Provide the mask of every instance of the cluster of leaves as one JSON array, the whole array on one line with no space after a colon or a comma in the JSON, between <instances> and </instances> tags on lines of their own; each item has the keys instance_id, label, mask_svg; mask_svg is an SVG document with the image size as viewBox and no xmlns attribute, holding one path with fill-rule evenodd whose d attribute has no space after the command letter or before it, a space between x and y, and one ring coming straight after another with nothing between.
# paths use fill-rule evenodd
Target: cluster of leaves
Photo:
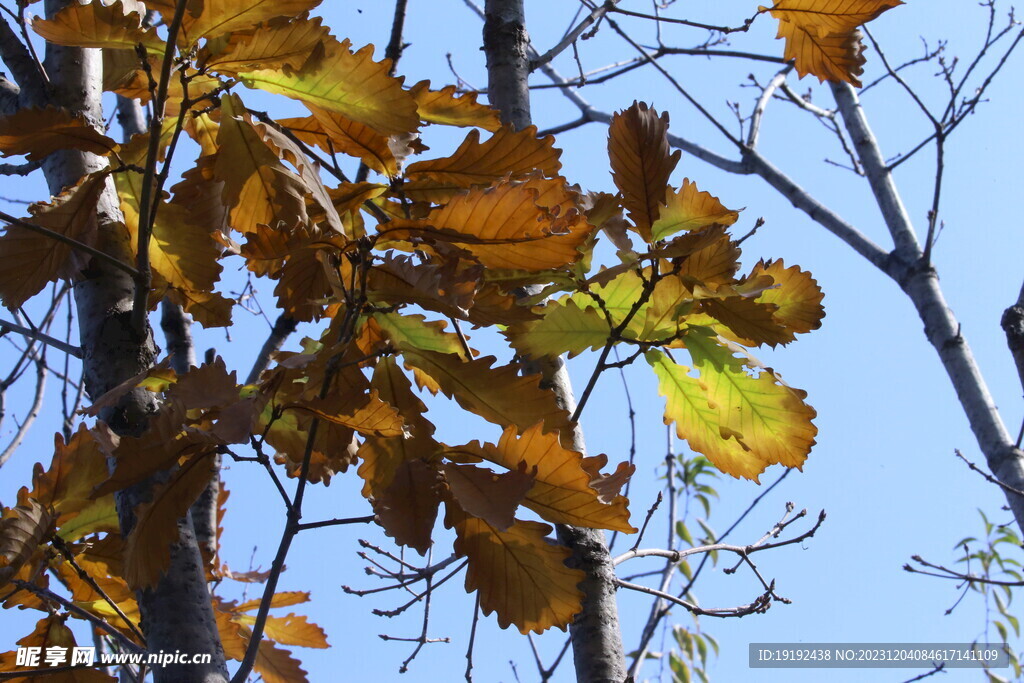
<instances>
[{"instance_id":1,"label":"cluster of leaves","mask_svg":"<svg viewBox=\"0 0 1024 683\"><path fill-rule=\"evenodd\" d=\"M121 235L146 259L119 265L132 273L151 309L168 297L206 327L230 325L232 301L215 290L224 258L241 257L251 273L276 281L277 306L296 321L325 321L320 339L306 339L301 352L281 354L255 385L241 386L219 359L179 376L162 363L93 402L93 416L139 385L158 395L161 407L141 436L118 437L100 420L57 445L50 469L41 468L0 522L0 578L6 605L48 609L38 595L53 575L80 608L131 634L139 616L132 590L154 585L166 569L178 522L210 477L215 456L250 446L269 468L269 454L290 476L318 484L353 467L380 525L398 544L426 553L439 515L455 533L454 552L468 560L466 589L479 591L481 608L524 632L566 626L580 609L582 573L565 565L569 550L548 540L550 525L520 517L525 508L549 523L632 532L623 485L634 469L625 463L604 474L607 456L586 457L571 446L575 421L537 374L473 351L459 326L497 327L522 361L600 350L595 382L615 345L651 366L667 401L664 421L723 472L756 480L769 464L800 468L815 440L814 409L747 349L784 344L820 325L822 293L808 273L779 261L763 261L740 275L740 248L727 231L739 216L690 180L668 184L680 157L667 143L668 117L638 103L613 118L608 145L616 194L583 192L563 179L553 138L501 125L495 112L450 88L432 91L426 81L408 88L368 46L356 51L308 14L320 0L191 0L179 15L170 0L75 3L32 28L52 43L103 48L106 90L147 102L154 114L151 131L120 144L61 109L25 110L0 121L0 152L35 159L62 149L85 150L110 161L50 201L37 203L0 238L0 299L14 310L52 281L77 276L99 233ZM418 391L444 396L503 430L496 443L441 444ZM170 476L137 511L137 526L122 539L110 495L163 470ZM248 638L252 606L213 599L226 655L241 658ZM276 120L246 107L239 85L297 99L310 115ZM472 127L452 155L407 162L428 150L417 136L423 124ZM290 614L268 624L267 636L281 645L327 646L320 629ZM293 680L301 670L287 652L267 643L256 665L266 680ZM190 139L198 156L168 193L162 185ZM379 175L379 182L349 181L338 156L354 158ZM206 557L209 579L260 580ZM595 248L602 234L615 248L615 263L595 270ZM56 614L42 622L30 639L65 638ZM104 195L115 192L121 215L95 210ZM272 606L296 605L306 594L280 593ZM146 10L160 12L167 30L145 24ZM103 585L103 598L82 575Z\"/></svg>"},{"instance_id":2,"label":"cluster of leaves","mask_svg":"<svg viewBox=\"0 0 1024 683\"><path fill-rule=\"evenodd\" d=\"M859 27L892 8L903 4L902 0L779 0L770 7L760 7L759 11L768 12L779 21L778 37L786 40L784 56L788 60L794 60L797 71L801 77L811 73L821 80L844 81L860 87L861 83L857 78L863 71L865 49Z\"/></svg>"}]
</instances>

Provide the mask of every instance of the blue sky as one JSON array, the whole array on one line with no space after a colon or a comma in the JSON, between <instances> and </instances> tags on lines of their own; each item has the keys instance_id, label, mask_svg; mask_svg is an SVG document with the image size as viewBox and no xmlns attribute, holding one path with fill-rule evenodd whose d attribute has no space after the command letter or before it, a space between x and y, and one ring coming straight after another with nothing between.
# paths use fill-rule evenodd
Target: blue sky
<instances>
[{"instance_id":1,"label":"blue sky","mask_svg":"<svg viewBox=\"0 0 1024 683\"><path fill-rule=\"evenodd\" d=\"M758 556L759 569L793 605L776 604L764 615L699 623L723 645L709 672L714 680L813 681L906 680L913 671L748 670L745 659L749 642L957 642L986 637L986 606L973 594L945 617L960 593L951 582L909 575L900 569L915 554L950 567L959 555L951 548L959 538L982 533L978 507L999 523L1011 521L1000 493L952 455L956 447L979 464L983 461L939 361L922 334L922 323L896 285L755 177L732 177L684 153L671 182L688 177L732 207L746 207L735 231L741 235L761 216L767 224L744 245L744 265L772 256L811 270L826 294L824 326L785 349L757 354L795 386L805 389L818 412L819 439L802 472L792 473L733 534L732 543L753 542L775 523L789 500L814 515L823 508L829 518L813 540ZM949 142L942 216L946 224L934 256L950 306L959 318L1010 432L1017 433L1022 415L1020 388L999 324L1001 311L1014 301L1021 284L1019 223L1011 204L1019 197L1019 113L1023 104L1016 76L1022 57L1016 54L978 111ZM412 646L378 639L377 635L418 636L421 611L390 620L369 613L406 600L393 592L359 599L344 594L339 586L376 587L357 555L359 537L391 547L374 528L347 527L302 533L293 546L281 589L313 591L313 601L296 609L326 629L332 649L296 651L313 680L350 680L460 681L473 605L457 576L432 601L431 635L453 641L426 646L403 677L397 671ZM778 101L769 107L761 137L763 153L809 191L883 246L891 244L865 181L823 159L843 159L834 138L811 118ZM463 80L480 87L486 85L479 22L460 0L410 0L406 52L398 69L410 83L429 77L437 87L454 81L445 54ZM972 2L913 0L871 24L893 64L921 54L921 40L949 39L948 55L972 56L984 34L984 10ZM236 463L224 475L231 494L224 539L226 560L236 569L269 565L284 521L274 489L261 471ZM653 70L645 67L611 84L583 87L581 94L605 112L624 108L637 98L671 114L671 131L735 158L727 142ZM774 76L776 65L678 56L662 63L733 131L737 122L725 103L736 100L749 113L758 91L740 87L751 73L762 83ZM637 415L638 445L631 507L636 525L655 498L665 450L662 400L645 365L626 372ZM621 379L609 372L582 418L589 448L617 462L628 455L630 434ZM863 101L884 153L894 156L929 133L927 122L899 89L889 84L866 93ZM480 621L474 664L478 681L514 681L513 659L521 681L538 680L528 644L517 632L498 630L493 615ZM602 124L593 124L558 136L565 176L588 189L612 191ZM337 35L384 49L391 20L392 2L334 0L322 11ZM60 417L53 385L46 413L21 451L0 472L0 497L9 502L37 460L47 462ZM238 310L230 342L221 330L199 334L198 349L213 347L244 376L269 328L264 319ZM363 515L369 511L352 473L310 493L308 519ZM932 155L928 150L900 167L895 177L914 223L922 230L931 199ZM750 572L724 575L725 560L695 587L703 606L749 603L761 590ZM542 52L559 40L578 3L527 0L530 35ZM726 477L715 485L722 497L707 522L718 531L727 527L762 488ZM431 403L440 438L451 443L497 436L496 428ZM757 10L757 2L722 0L690 8L675 2L672 14L734 26ZM606 27L579 47L580 60L587 70L633 56L629 48ZM542 129L577 118L578 112L557 93L546 89L534 98L534 120ZM781 55L773 21L764 17L731 41L733 48ZM649 604L646 597L619 591L627 651L634 646ZM907 79L936 104L944 101L932 64L908 70ZM37 615L7 613L0 622L5 649L29 630ZM4 179L3 196L45 199L42 181ZM706 36L689 28L666 27L663 40L669 45L694 46ZM569 363L577 387L584 385L596 359L586 353ZM560 649L564 636L556 631L537 639L547 664ZM812 87L815 104L830 106L829 90L808 78L793 85L801 93ZM425 140L439 156L458 140L428 129ZM654 41L650 26L622 19L620 24L647 45ZM225 292L242 286L236 263L225 267ZM869 51L865 83L883 72L875 51ZM666 534L655 519L644 545L661 545ZM451 536L438 533L434 559L448 556ZM570 50L555 62L564 75L577 73ZM272 321L272 284L256 283ZM953 671L942 680L980 680L978 671ZM661 566L654 560L634 560L625 573ZM298 105L274 100L282 116L300 113ZM479 330L470 342L486 350L494 346ZM626 8L649 11L647 0L623 0ZM570 662L564 663L555 680L573 680ZM656 681L661 665L652 661L642 674ZM692 624L680 608L667 623ZM11 347L0 341L3 359L14 356ZM651 647L672 647L659 634ZM13 423L7 421L0 436L8 439Z\"/></svg>"}]
</instances>

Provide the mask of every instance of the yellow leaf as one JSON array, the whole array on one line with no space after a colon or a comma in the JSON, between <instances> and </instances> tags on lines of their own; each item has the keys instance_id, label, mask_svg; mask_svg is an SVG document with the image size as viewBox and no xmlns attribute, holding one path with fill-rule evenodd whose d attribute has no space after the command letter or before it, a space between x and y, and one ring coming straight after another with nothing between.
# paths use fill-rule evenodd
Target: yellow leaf
<instances>
[{"instance_id":1,"label":"yellow leaf","mask_svg":"<svg viewBox=\"0 0 1024 683\"><path fill-rule=\"evenodd\" d=\"M231 208L231 227L243 233L255 231L258 225L276 226L280 223L290 226L306 222L306 214L303 182L283 165L254 129L245 111L244 104L235 94L222 98L222 118L217 140L219 151L213 166L213 178L223 183L222 198L224 203Z\"/></svg>"},{"instance_id":2,"label":"yellow leaf","mask_svg":"<svg viewBox=\"0 0 1024 683\"><path fill-rule=\"evenodd\" d=\"M286 645L316 648L329 648L323 629L317 625L308 621L305 616L290 614L284 617L268 616L265 624L264 635L275 642ZM233 618L235 622L249 626L255 624L256 616L240 615Z\"/></svg>"},{"instance_id":3,"label":"yellow leaf","mask_svg":"<svg viewBox=\"0 0 1024 683\"><path fill-rule=\"evenodd\" d=\"M903 4L902 0L777 0L771 8L759 7L760 11L770 11L771 15L778 20L795 24L822 37L835 33L846 33L871 21L887 10Z\"/></svg>"},{"instance_id":4,"label":"yellow leaf","mask_svg":"<svg viewBox=\"0 0 1024 683\"><path fill-rule=\"evenodd\" d=\"M49 20L37 18L32 21L32 29L50 43L89 48L108 48L133 50L141 43L150 52L162 54L166 45L153 27L142 28L144 8L128 7L119 0L106 5L100 0L93 0L86 4L72 3L65 6Z\"/></svg>"},{"instance_id":5,"label":"yellow leaf","mask_svg":"<svg viewBox=\"0 0 1024 683\"><path fill-rule=\"evenodd\" d=\"M506 428L497 445L473 443L447 449L447 453L466 454L484 459L514 471L524 467L527 473L532 473L535 481L533 486L526 494L524 504L549 522L591 528L599 528L632 533L636 531L629 523L628 500L623 496L615 494L607 498L601 496L596 487L602 475L588 470L587 461L579 452L564 447L559 443L558 434L543 434L539 423L521 432L513 426ZM628 465L621 475L628 478L634 467Z\"/></svg>"},{"instance_id":6,"label":"yellow leaf","mask_svg":"<svg viewBox=\"0 0 1024 683\"><path fill-rule=\"evenodd\" d=\"M817 430L812 421L817 412L804 402L805 392L786 386L773 372L763 367L757 376L749 373L753 367L733 355L733 349L723 346L712 337L694 330L684 339L698 374L696 378L690 376L690 368L676 364L658 352L648 352L647 358L659 380L660 393L667 398L665 424L676 423L677 434L686 440L692 449L702 453L723 472L756 480L768 465L781 464L787 467L801 467L814 443Z\"/></svg>"},{"instance_id":7,"label":"yellow leaf","mask_svg":"<svg viewBox=\"0 0 1024 683\"><path fill-rule=\"evenodd\" d=\"M279 124L291 130L299 139L308 144L315 144L328 153L342 153L358 158L370 168L389 177L398 176L398 162L390 147L388 138L368 126L331 111L306 103L313 116L301 118L283 119L278 120Z\"/></svg>"},{"instance_id":8,"label":"yellow leaf","mask_svg":"<svg viewBox=\"0 0 1024 683\"><path fill-rule=\"evenodd\" d=\"M481 609L485 615L496 611L499 625L505 629L512 623L524 634L533 631L540 633L553 626L564 630L580 610L583 595L577 586L585 577L582 571L566 567L565 561L570 555L569 549L546 540L551 527L537 522L519 521L504 531L500 531L483 520L466 514L450 501L446 505L446 526L455 528L457 536L454 546L456 554L469 559L465 584L467 592L478 591Z\"/></svg>"},{"instance_id":9,"label":"yellow leaf","mask_svg":"<svg viewBox=\"0 0 1024 683\"><path fill-rule=\"evenodd\" d=\"M338 414L330 408L330 399L309 401L299 404L294 404L288 407L307 412L323 420L346 427L365 435L387 437L401 437L404 433L404 421L394 407L380 399L377 391L372 391L362 406L350 413Z\"/></svg>"},{"instance_id":10,"label":"yellow leaf","mask_svg":"<svg viewBox=\"0 0 1024 683\"><path fill-rule=\"evenodd\" d=\"M290 20L273 20L250 32L238 32L231 35L224 49L210 56L204 63L207 68L223 73L235 73L252 68L285 68L298 69L311 57L320 44L328 38L328 29L323 26L319 17L311 19L303 15Z\"/></svg>"},{"instance_id":11,"label":"yellow leaf","mask_svg":"<svg viewBox=\"0 0 1024 683\"><path fill-rule=\"evenodd\" d=\"M0 298L9 309L16 310L28 299L37 293L49 282L70 277L85 265L82 253L48 236L9 224L0 239ZM91 244L95 236L97 216L96 207L100 194L104 189L108 173L104 170L85 176L78 184L52 199L51 203L37 203L30 206L28 221L85 244Z\"/></svg>"},{"instance_id":12,"label":"yellow leaf","mask_svg":"<svg viewBox=\"0 0 1024 683\"><path fill-rule=\"evenodd\" d=\"M66 445L60 432L54 438L54 454L49 468L45 472L38 463L34 469L32 498L53 509L58 513L57 524L61 526L81 513L94 514L98 511L106 511L112 502L111 498L93 499L91 494L94 488L108 477L106 457L93 435L84 424L80 424L78 429Z\"/></svg>"},{"instance_id":13,"label":"yellow leaf","mask_svg":"<svg viewBox=\"0 0 1024 683\"><path fill-rule=\"evenodd\" d=\"M187 7L180 30L179 43L190 45L197 43L202 38L211 38L225 34L255 28L259 23L278 17L295 16L312 9L320 4L320 0L187 0ZM161 12L165 21L169 23L175 11L177 0L146 0L146 5Z\"/></svg>"},{"instance_id":14,"label":"yellow leaf","mask_svg":"<svg viewBox=\"0 0 1024 683\"><path fill-rule=\"evenodd\" d=\"M284 95L325 110L332 111L364 124L385 135L400 134L417 130L419 125L415 101L409 93L401 87L401 80L388 75L390 61L373 62L373 46L369 45L354 53L350 52L350 41L338 42L332 39L324 42L324 53L322 59L311 59L299 70L263 68L240 72L238 76L246 86Z\"/></svg>"},{"instance_id":15,"label":"yellow leaf","mask_svg":"<svg viewBox=\"0 0 1024 683\"><path fill-rule=\"evenodd\" d=\"M457 334L443 331L447 324L443 321L426 321L424 316L416 314L403 315L396 313L374 313L371 317L380 327L385 336L399 349L424 350L447 354L456 354L465 360L466 356Z\"/></svg>"},{"instance_id":16,"label":"yellow leaf","mask_svg":"<svg viewBox=\"0 0 1024 683\"><path fill-rule=\"evenodd\" d=\"M771 276L776 286L766 290L757 297L758 302L772 304L778 307L774 312L774 317L795 333L806 333L819 328L825 312L821 302L825 296L809 272L801 270L797 265L786 268L782 259L775 261L759 262L751 272L751 278L764 274Z\"/></svg>"},{"instance_id":17,"label":"yellow leaf","mask_svg":"<svg viewBox=\"0 0 1024 683\"><path fill-rule=\"evenodd\" d=\"M635 102L629 109L615 114L610 125L608 147L613 179L623 196L623 204L640 235L648 242L652 239L651 228L660 215L660 206L665 203L668 180L682 153L678 150L671 154L667 138L668 114L664 113L660 116L646 104Z\"/></svg>"},{"instance_id":18,"label":"yellow leaf","mask_svg":"<svg viewBox=\"0 0 1024 683\"><path fill-rule=\"evenodd\" d=\"M157 202L149 249L151 268L166 280L170 286L186 291L209 292L219 278L221 267L218 261L220 250L212 238L208 228L192 223L185 208L180 204ZM134 170L125 170L113 176L126 226L131 237L133 251L137 251L143 174ZM133 159L148 146L148 134L134 136L125 147L126 156Z\"/></svg>"},{"instance_id":19,"label":"yellow leaf","mask_svg":"<svg viewBox=\"0 0 1024 683\"><path fill-rule=\"evenodd\" d=\"M858 77L862 72L866 59L863 55L864 47L858 31L854 30L844 33L833 33L826 36L822 36L795 23L781 21L779 27L777 38L784 38L786 42L783 56L787 60L794 60L799 77L811 74L819 78L819 81L845 81L857 87L862 85Z\"/></svg>"},{"instance_id":20,"label":"yellow leaf","mask_svg":"<svg viewBox=\"0 0 1024 683\"><path fill-rule=\"evenodd\" d=\"M455 152L449 157L412 163L406 170L406 182L403 188L404 195L410 199L445 202L461 190L473 187L491 185L507 177L515 179L538 173L548 177L554 177L561 167L559 160L562 151L554 148L554 136L537 137L536 127L530 126L518 132L507 126L499 129L486 141L481 144L479 130L471 130Z\"/></svg>"},{"instance_id":21,"label":"yellow leaf","mask_svg":"<svg viewBox=\"0 0 1024 683\"><path fill-rule=\"evenodd\" d=\"M666 205L660 209L659 217L650 228L654 240L663 239L677 232L699 230L713 224L728 226L736 222L738 218L738 212L724 207L718 199L707 192L702 192L697 189L696 184L684 178L682 186L678 192L668 192Z\"/></svg>"},{"instance_id":22,"label":"yellow leaf","mask_svg":"<svg viewBox=\"0 0 1024 683\"><path fill-rule=\"evenodd\" d=\"M464 408L503 428L513 424L524 430L543 420L545 431L569 430L569 414L557 405L552 393L539 387L541 375L519 375L520 366L514 364L492 368L495 358L490 356L463 362L457 355L405 349L403 355L407 365L415 369L417 383L434 393L440 391L450 398L454 398Z\"/></svg>"},{"instance_id":23,"label":"yellow leaf","mask_svg":"<svg viewBox=\"0 0 1024 683\"><path fill-rule=\"evenodd\" d=\"M277 647L272 641L264 640L259 643L259 647L254 667L256 671L265 683L302 683L308 680L306 676L307 672L301 668L299 660L292 657L290 651Z\"/></svg>"},{"instance_id":24,"label":"yellow leaf","mask_svg":"<svg viewBox=\"0 0 1024 683\"><path fill-rule=\"evenodd\" d=\"M506 181L487 189L474 189L457 195L445 206L432 211L426 220L397 219L377 227L382 238L393 240L451 243L470 252L485 267L535 272L563 267L580 258L578 248L593 229L579 211L555 212L538 203L541 199L537 188L526 184Z\"/></svg>"},{"instance_id":25,"label":"yellow leaf","mask_svg":"<svg viewBox=\"0 0 1024 683\"><path fill-rule=\"evenodd\" d=\"M185 515L191 505L206 488L211 478L217 471L212 457L205 455L191 458L164 484L155 488L151 502L140 504L136 510L136 523L131 532L125 540L125 554L124 577L131 588L140 589L155 586L168 567L171 559L171 545L178 543L181 532L180 525L187 524L189 520Z\"/></svg>"},{"instance_id":26,"label":"yellow leaf","mask_svg":"<svg viewBox=\"0 0 1024 683\"><path fill-rule=\"evenodd\" d=\"M475 93L467 93L456 97L456 87L450 84L439 91L429 91L430 81L422 81L411 87L410 92L416 101L420 119L430 123L458 126L475 126L491 131L497 131L501 126L498 112L493 108L477 103Z\"/></svg>"},{"instance_id":27,"label":"yellow leaf","mask_svg":"<svg viewBox=\"0 0 1024 683\"><path fill-rule=\"evenodd\" d=\"M61 109L48 107L44 109L36 108L24 108L9 116L0 117L0 152L3 156L24 155L30 161L41 160L53 152L63 149L77 149L103 156L117 147L115 141L99 132L80 116L75 116Z\"/></svg>"},{"instance_id":28,"label":"yellow leaf","mask_svg":"<svg viewBox=\"0 0 1024 683\"><path fill-rule=\"evenodd\" d=\"M760 12L769 11L780 23L777 37L786 39L785 58L795 60L797 72L802 77L810 72L820 80L845 81L858 87L862 84L856 77L862 73L865 60L857 27L874 19L887 10L902 4L902 0L778 0L771 8L759 7Z\"/></svg>"}]
</instances>

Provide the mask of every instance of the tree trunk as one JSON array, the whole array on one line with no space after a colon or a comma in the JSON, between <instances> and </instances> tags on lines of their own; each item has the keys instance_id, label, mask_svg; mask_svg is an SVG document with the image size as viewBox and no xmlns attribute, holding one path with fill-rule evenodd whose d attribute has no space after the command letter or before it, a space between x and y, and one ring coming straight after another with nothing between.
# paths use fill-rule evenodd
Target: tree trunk
<instances>
[{"instance_id":1,"label":"tree trunk","mask_svg":"<svg viewBox=\"0 0 1024 683\"><path fill-rule=\"evenodd\" d=\"M149 653L210 654L210 664L180 664L153 668L155 682L187 681L226 683L227 671L207 588L204 573L190 518L179 521L179 543L172 548L171 565L157 587L137 593ZM130 324L134 285L131 276L106 264L93 261L78 276L74 288L79 321L86 389L92 399L151 366L158 352L149 328L141 339ZM49 102L84 117L100 130L104 127L101 102L102 58L98 50L47 45L45 68L50 80ZM123 225L113 184L108 182L97 207L97 248L130 264L136 260ZM84 175L106 166L106 160L87 153L68 151L48 156L43 168L52 195L77 182ZM157 408L150 392L139 389L128 394L118 405L100 416L119 434L138 434L144 429L147 419ZM135 522L134 507L148 499L153 482L147 481L117 494L117 503L122 532L126 537ZM45 7L48 18L68 4L70 0L46 0Z\"/></svg>"},{"instance_id":2,"label":"tree trunk","mask_svg":"<svg viewBox=\"0 0 1024 683\"><path fill-rule=\"evenodd\" d=\"M587 578L579 585L584 593L582 609L570 627L577 680L583 683L621 683L627 676L615 595L614 569L603 531L557 524L557 536L573 553L567 564L583 571ZM521 129L531 124L528 83L529 67L528 49L529 41L525 26L523 0L486 0L483 47L487 57L489 102L501 113L502 121ZM529 370L542 373L561 407L573 414L575 401L564 359L557 359L533 363ZM571 447L585 455L586 449L581 428L576 424ZM537 291L525 291L523 295L532 296Z\"/></svg>"}]
</instances>

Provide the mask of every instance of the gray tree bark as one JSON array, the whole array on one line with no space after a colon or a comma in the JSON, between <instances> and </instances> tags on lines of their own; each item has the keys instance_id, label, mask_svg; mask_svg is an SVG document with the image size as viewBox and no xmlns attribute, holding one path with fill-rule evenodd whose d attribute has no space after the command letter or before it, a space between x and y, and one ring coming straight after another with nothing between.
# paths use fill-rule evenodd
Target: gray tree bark
<instances>
[{"instance_id":1,"label":"gray tree bark","mask_svg":"<svg viewBox=\"0 0 1024 683\"><path fill-rule=\"evenodd\" d=\"M174 664L153 669L155 682L187 681L225 683L229 678L213 614L202 563L189 517L179 522L179 541L172 549L171 566L157 586L137 593L149 653L210 654L210 664ZM141 339L130 324L135 282L125 272L93 259L79 275L74 286L87 393L94 399L127 379L150 367L158 351L149 328ZM82 115L101 131L104 126L101 101L102 59L98 50L48 45L44 66L50 82L30 104L53 104ZM96 247L130 264L136 259L122 223L113 184L109 182L97 206L98 237ZM89 173L105 167L106 160L87 153L71 151L52 154L42 165L51 193L56 194ZM148 418L157 408L150 392L140 389L129 393L120 403L100 416L119 434L136 434L144 430ZM119 493L116 498L122 533L127 536L135 522L134 507L148 499L154 482L148 481ZM70 0L45 0L45 11L48 18L68 4Z\"/></svg>"},{"instance_id":2,"label":"gray tree bark","mask_svg":"<svg viewBox=\"0 0 1024 683\"><path fill-rule=\"evenodd\" d=\"M852 86L844 83L833 83L832 88L838 107L895 245L887 270L913 303L924 325L925 335L937 352L989 467L998 480L1011 489L1024 492L1024 455L1011 438L996 407L967 342L961 333L960 324L946 303L935 268L924 258L911 221ZM1005 488L1004 493L1020 528L1024 530L1024 497Z\"/></svg>"},{"instance_id":3,"label":"gray tree bark","mask_svg":"<svg viewBox=\"0 0 1024 683\"><path fill-rule=\"evenodd\" d=\"M620 683L626 680L627 674L617 608L614 569L603 531L557 524L556 529L559 540L573 552L568 564L583 571L587 578L579 585L584 594L582 609L570 627L577 680L584 683ZM483 38L488 70L488 97L492 106L499 110L503 121L521 129L531 124L528 83L529 67L529 43L522 0L486 0ZM563 358L533 363L527 370L542 373L548 386L555 392L558 404L572 415L576 406L570 379ZM585 454L586 448L581 428L576 424L571 448ZM524 296L534 295L536 291L525 291Z\"/></svg>"}]
</instances>

